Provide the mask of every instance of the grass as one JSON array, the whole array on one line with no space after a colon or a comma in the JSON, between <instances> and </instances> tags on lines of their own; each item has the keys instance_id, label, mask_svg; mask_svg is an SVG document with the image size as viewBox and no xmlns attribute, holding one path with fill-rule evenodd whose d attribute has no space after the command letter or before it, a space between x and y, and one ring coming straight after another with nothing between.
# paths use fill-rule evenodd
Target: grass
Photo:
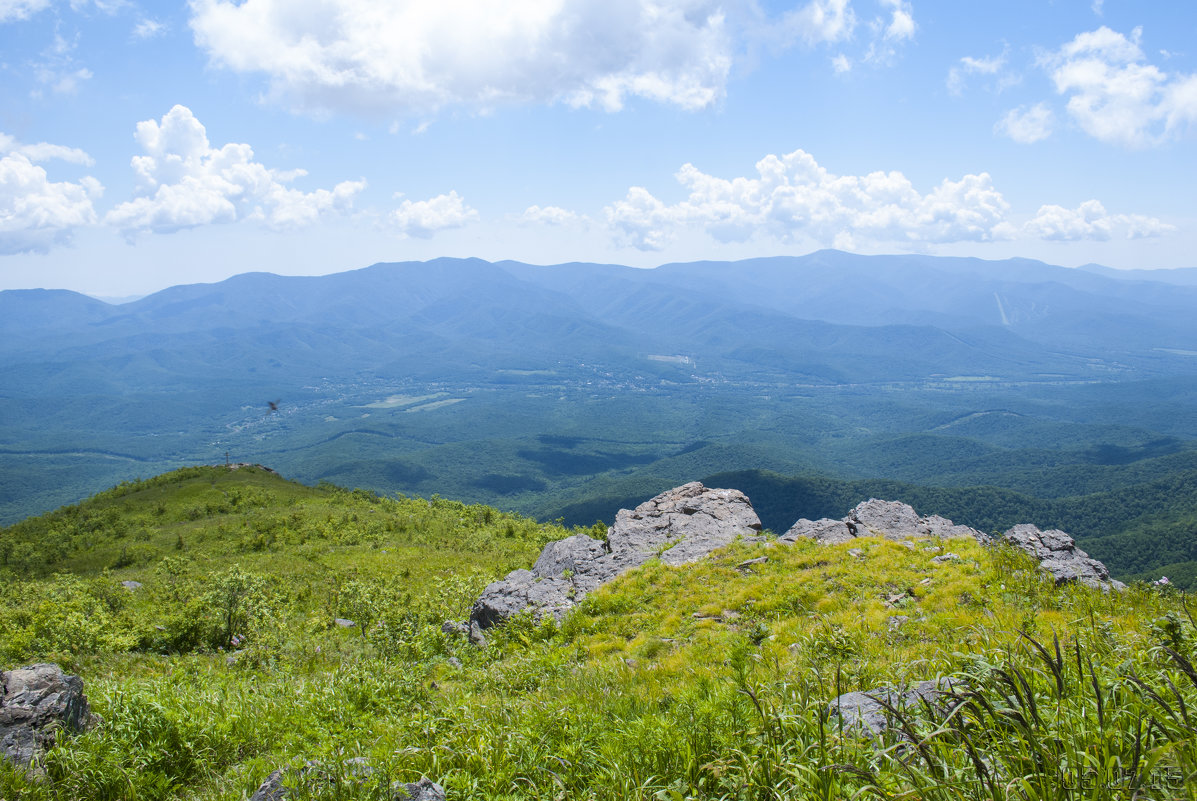
<instances>
[{"instance_id":1,"label":"grass","mask_svg":"<svg viewBox=\"0 0 1197 801\"><path fill-rule=\"evenodd\" d=\"M203 468L119 487L85 503L4 530L0 609L2 664L54 660L82 676L101 725L52 749L40 784L0 765L0 799L245 799L277 767L318 763L320 780L299 784L295 798L382 798L391 781L437 780L453 799L1164 799L1197 798L1197 628L1182 593L1139 584L1120 594L1051 584L1019 553L961 541L917 543L914 549L879 539L857 540L852 547L736 543L697 564L675 568L653 561L595 592L560 627L520 618L491 633L485 650L441 630L443 620L462 620L485 583L533 561L543 543L570 532L477 506L295 485L264 471ZM891 730L878 741L845 726L830 704L842 692L901 685L942 676L960 679L938 708L891 709ZM375 772L362 778L351 760L365 757ZM49 567L29 557L38 548L55 557ZM336 627L334 616L355 619L354 628ZM131 593L118 582L141 581Z\"/></svg>"}]
</instances>

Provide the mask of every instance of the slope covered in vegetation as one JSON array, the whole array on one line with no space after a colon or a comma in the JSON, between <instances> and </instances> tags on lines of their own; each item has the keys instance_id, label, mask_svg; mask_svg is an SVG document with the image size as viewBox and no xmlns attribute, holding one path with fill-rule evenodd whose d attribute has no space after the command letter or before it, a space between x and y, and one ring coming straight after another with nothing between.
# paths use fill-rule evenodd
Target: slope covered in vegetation
<instances>
[{"instance_id":1,"label":"slope covered in vegetation","mask_svg":"<svg viewBox=\"0 0 1197 801\"><path fill-rule=\"evenodd\" d=\"M1050 584L1019 554L966 542L903 544L868 538L838 546L735 543L697 564L675 568L653 561L591 594L561 626L521 619L489 632L483 649L441 624L464 619L483 586L514 568L530 566L543 544L571 532L479 506L297 485L259 468L191 468L108 491L90 500L0 531L0 665L53 661L82 676L101 725L54 748L47 757L47 781L34 784L0 764L0 799L243 799L277 766L315 760L334 767L361 755L379 770L371 783L325 787L327 797L384 797L388 781L433 778L455 799L1074 798L1197 798L1196 632L1183 595L1141 583L1120 594ZM916 707L899 713L890 734L873 741L830 712L838 694L942 677L960 678L947 718Z\"/></svg>"}]
</instances>

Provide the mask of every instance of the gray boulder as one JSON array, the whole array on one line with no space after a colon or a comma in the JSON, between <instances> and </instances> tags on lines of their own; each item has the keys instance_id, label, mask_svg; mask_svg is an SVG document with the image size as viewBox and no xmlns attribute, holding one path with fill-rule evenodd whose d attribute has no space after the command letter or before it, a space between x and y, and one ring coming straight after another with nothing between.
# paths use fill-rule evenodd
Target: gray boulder
<instances>
[{"instance_id":1,"label":"gray boulder","mask_svg":"<svg viewBox=\"0 0 1197 801\"><path fill-rule=\"evenodd\" d=\"M92 722L90 710L80 677L66 675L58 665L42 663L0 673L2 692L0 699L0 753L14 765L35 775L39 772L40 757L54 745L59 731L84 732Z\"/></svg>"},{"instance_id":2,"label":"gray boulder","mask_svg":"<svg viewBox=\"0 0 1197 801\"><path fill-rule=\"evenodd\" d=\"M528 609L539 619L550 616L558 622L591 591L655 557L672 566L693 562L741 537L756 537L762 526L747 497L737 490L707 488L697 481L660 494L632 510L620 510L605 542L580 534L547 544L531 570L517 570L488 586L471 611L471 622L484 629L500 623Z\"/></svg>"},{"instance_id":3,"label":"gray boulder","mask_svg":"<svg viewBox=\"0 0 1197 801\"><path fill-rule=\"evenodd\" d=\"M865 691L852 692L841 695L831 703L830 714L841 718L845 730L855 729L870 737L879 738L889 729L890 715L886 705L904 712L914 712L928 704L937 717L944 717L949 709L944 699L949 699L957 684L946 677L933 680L920 682L902 691L886 687Z\"/></svg>"},{"instance_id":4,"label":"gray boulder","mask_svg":"<svg viewBox=\"0 0 1197 801\"><path fill-rule=\"evenodd\" d=\"M779 538L779 542L792 543L801 538L812 538L820 544L831 545L847 542L856 536L852 529L842 520L835 520L824 518L814 521L803 518L797 521L792 527Z\"/></svg>"},{"instance_id":5,"label":"gray boulder","mask_svg":"<svg viewBox=\"0 0 1197 801\"><path fill-rule=\"evenodd\" d=\"M791 543L800 538L812 538L821 544L832 545L847 542L856 537L877 536L896 541L907 541L929 537L949 539L960 538L972 538L983 543L988 542L988 535L969 527L955 524L950 520L936 515L921 518L911 506L899 502L870 499L859 504L841 520L823 519L812 521L804 518L797 521L778 541Z\"/></svg>"},{"instance_id":6,"label":"gray boulder","mask_svg":"<svg viewBox=\"0 0 1197 801\"><path fill-rule=\"evenodd\" d=\"M1039 568L1052 576L1057 584L1077 582L1091 587L1125 590L1125 584L1111 578L1105 565L1077 547L1074 539L1066 533L1055 529L1043 531L1031 524L1019 524L1006 531L1001 538L1002 542L1024 551L1039 561Z\"/></svg>"},{"instance_id":7,"label":"gray boulder","mask_svg":"<svg viewBox=\"0 0 1197 801\"><path fill-rule=\"evenodd\" d=\"M931 537L943 539L971 538L986 546L995 541L987 534L937 515L920 517L910 505L897 502L871 499L859 504L842 520L821 519L815 521L800 519L780 538L780 542L792 543L801 538L810 538L821 544L832 545L847 542L856 537L880 536L915 548L914 540ZM1000 541L1026 552L1039 561L1041 569L1053 576L1058 584L1074 582L1105 589L1126 589L1123 583L1111 578L1106 566L1077 547L1073 537L1060 530L1042 531L1032 524L1019 524L1004 533ZM935 557L932 561L939 564L960 559L954 553Z\"/></svg>"}]
</instances>

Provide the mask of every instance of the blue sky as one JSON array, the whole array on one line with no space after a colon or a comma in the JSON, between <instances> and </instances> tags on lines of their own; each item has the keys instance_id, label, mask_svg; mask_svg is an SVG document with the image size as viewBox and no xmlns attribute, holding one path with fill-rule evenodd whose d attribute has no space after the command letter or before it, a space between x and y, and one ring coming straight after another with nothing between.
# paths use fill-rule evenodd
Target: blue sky
<instances>
[{"instance_id":1,"label":"blue sky","mask_svg":"<svg viewBox=\"0 0 1197 801\"><path fill-rule=\"evenodd\" d=\"M578 260L649 266L675 261L806 253L825 246L861 252L1030 257L1068 266L1094 262L1125 268L1197 267L1197 4L1085 0L799 0L435 0L260 0L151 3L128 0L0 0L0 288L63 287L114 298L253 270L314 275L391 261L463 256L551 263Z\"/></svg>"}]
</instances>

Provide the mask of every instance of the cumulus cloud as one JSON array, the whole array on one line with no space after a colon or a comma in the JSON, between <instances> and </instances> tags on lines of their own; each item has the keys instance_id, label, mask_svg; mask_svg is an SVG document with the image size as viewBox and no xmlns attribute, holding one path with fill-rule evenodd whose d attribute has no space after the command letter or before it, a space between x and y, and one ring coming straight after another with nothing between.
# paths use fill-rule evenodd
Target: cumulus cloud
<instances>
[{"instance_id":1,"label":"cumulus cloud","mask_svg":"<svg viewBox=\"0 0 1197 801\"><path fill-rule=\"evenodd\" d=\"M707 107L721 98L732 61L733 43L720 1L708 0L570 0L561 3L538 0L443 0L433 3L404 0L384 4L368 0L310 0L301 4L282 0L191 0L191 24L197 43L215 64L237 72L265 74L276 97L309 111L418 112L454 105L486 110L505 103L556 102L618 110L632 96L692 109Z\"/></svg>"},{"instance_id":2,"label":"cumulus cloud","mask_svg":"<svg viewBox=\"0 0 1197 801\"><path fill-rule=\"evenodd\" d=\"M963 176L958 182L946 179L926 193L920 193L901 172L876 172L861 176L838 176L821 167L809 153L799 150L784 156L768 155L756 164L757 176L726 179L708 175L686 163L675 176L688 191L688 198L674 206L663 203L643 187L632 187L625 198L605 208L606 218L618 242L644 250L660 250L668 244L681 226L699 227L720 242L741 242L761 233L784 241L805 238L836 246L851 246L857 237L877 242L926 243L999 240L1011 237L1016 232L1006 219L1009 206L986 173Z\"/></svg>"},{"instance_id":3,"label":"cumulus cloud","mask_svg":"<svg viewBox=\"0 0 1197 801\"><path fill-rule=\"evenodd\" d=\"M68 243L74 229L96 223L96 213L92 202L102 195L103 188L96 179L86 176L76 182L53 182L39 162L61 160L78 164L91 164L91 158L87 154L77 149L43 143L22 146L10 136L0 134L0 254L48 251L52 246Z\"/></svg>"},{"instance_id":4,"label":"cumulus cloud","mask_svg":"<svg viewBox=\"0 0 1197 801\"><path fill-rule=\"evenodd\" d=\"M533 205L526 209L519 219L525 223L555 226L562 226L586 222L585 216L557 206L545 206Z\"/></svg>"},{"instance_id":5,"label":"cumulus cloud","mask_svg":"<svg viewBox=\"0 0 1197 801\"><path fill-rule=\"evenodd\" d=\"M1028 144L1042 140L1051 135L1054 122L1054 116L1050 108L1044 103L1039 103L1029 108L1022 106L1010 110L995 126L995 131L1019 143Z\"/></svg>"},{"instance_id":6,"label":"cumulus cloud","mask_svg":"<svg viewBox=\"0 0 1197 801\"><path fill-rule=\"evenodd\" d=\"M1006 64L1006 53L996 56L977 58L967 56L960 59L958 63L950 68L946 82L949 92L954 95L961 95L967 83L967 77L971 75L996 75Z\"/></svg>"},{"instance_id":7,"label":"cumulus cloud","mask_svg":"<svg viewBox=\"0 0 1197 801\"><path fill-rule=\"evenodd\" d=\"M1073 210L1056 205L1045 205L1040 208L1036 216L1026 224L1025 231L1030 235L1051 241L1108 240L1115 236L1131 239L1155 237L1173 231L1174 227L1155 218L1134 214L1110 215L1098 200L1088 200Z\"/></svg>"},{"instance_id":8,"label":"cumulus cloud","mask_svg":"<svg viewBox=\"0 0 1197 801\"><path fill-rule=\"evenodd\" d=\"M466 205L463 199L454 190L427 200L417 201L404 200L399 207L390 214L388 220L391 226L403 235L421 238L429 238L439 231L447 229L459 228L478 219L478 212Z\"/></svg>"},{"instance_id":9,"label":"cumulus cloud","mask_svg":"<svg viewBox=\"0 0 1197 801\"><path fill-rule=\"evenodd\" d=\"M1061 48L1043 59L1058 93L1067 96L1067 110L1072 119L1089 135L1104 142L1131 147L1154 145L1181 135L1197 120L1197 75L1169 74L1147 62L1141 46L1142 28L1135 28L1129 37L1102 25L1098 30L1080 34Z\"/></svg>"},{"instance_id":10,"label":"cumulus cloud","mask_svg":"<svg viewBox=\"0 0 1197 801\"><path fill-rule=\"evenodd\" d=\"M285 172L269 169L256 161L250 145L229 143L218 149L211 147L205 129L188 108L176 104L160 121L148 120L137 124L135 138L145 153L132 159L140 196L112 208L105 220L131 238L140 232L168 233L201 225L233 222L243 219L256 219L273 228L286 229L309 225L323 215L349 209L356 195L365 187L365 181L345 181L331 188L306 193L286 185L307 173L301 170Z\"/></svg>"}]
</instances>

